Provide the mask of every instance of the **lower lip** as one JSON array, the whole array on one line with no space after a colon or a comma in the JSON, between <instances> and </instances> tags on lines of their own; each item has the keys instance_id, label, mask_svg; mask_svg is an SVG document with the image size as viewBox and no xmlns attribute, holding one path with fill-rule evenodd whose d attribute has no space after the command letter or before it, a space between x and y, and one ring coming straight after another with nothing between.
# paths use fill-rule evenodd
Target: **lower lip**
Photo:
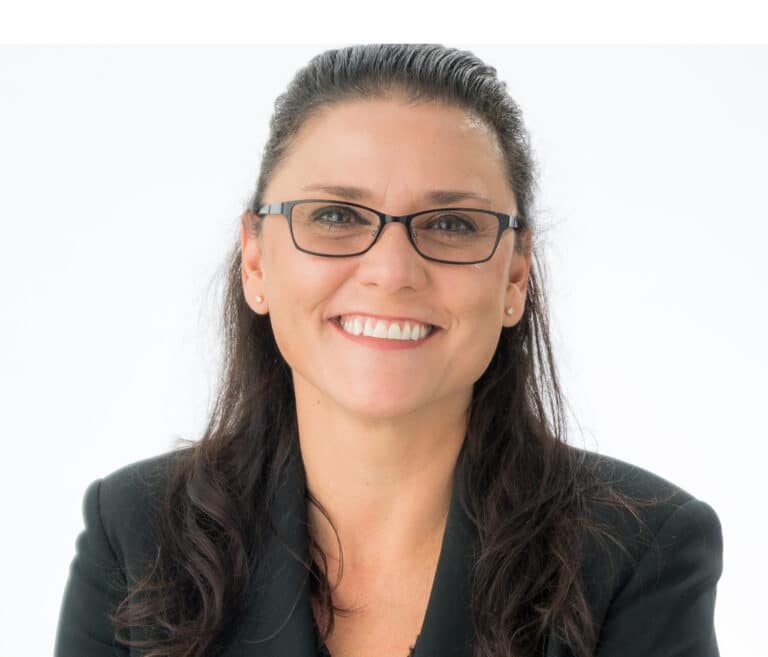
<instances>
[{"instance_id":1,"label":"lower lip","mask_svg":"<svg viewBox=\"0 0 768 657\"><path fill-rule=\"evenodd\" d=\"M329 321L340 333L350 340L358 343L377 348L387 350L413 349L422 346L432 338L440 329L435 326L425 338L418 340L409 340L386 339L360 335L355 335L345 332L336 318Z\"/></svg>"}]
</instances>

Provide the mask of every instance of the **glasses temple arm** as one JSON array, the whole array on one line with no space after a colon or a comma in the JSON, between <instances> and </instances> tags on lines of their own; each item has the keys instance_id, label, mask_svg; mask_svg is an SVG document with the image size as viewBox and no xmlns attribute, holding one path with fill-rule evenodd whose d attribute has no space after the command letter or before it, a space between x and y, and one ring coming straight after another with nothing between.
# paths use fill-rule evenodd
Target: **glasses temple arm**
<instances>
[{"instance_id":1,"label":"glasses temple arm","mask_svg":"<svg viewBox=\"0 0 768 657\"><path fill-rule=\"evenodd\" d=\"M256 214L282 214L283 212L284 203L272 203L259 206L255 210Z\"/></svg>"}]
</instances>

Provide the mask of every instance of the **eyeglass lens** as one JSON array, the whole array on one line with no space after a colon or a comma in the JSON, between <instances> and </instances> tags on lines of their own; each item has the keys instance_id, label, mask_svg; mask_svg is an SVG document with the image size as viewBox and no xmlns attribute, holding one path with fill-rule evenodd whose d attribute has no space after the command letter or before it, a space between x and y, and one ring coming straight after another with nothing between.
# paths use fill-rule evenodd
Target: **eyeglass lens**
<instances>
[{"instance_id":1,"label":"eyeglass lens","mask_svg":"<svg viewBox=\"0 0 768 657\"><path fill-rule=\"evenodd\" d=\"M302 202L293 206L291 220L294 238L300 248L323 255L353 255L366 250L373 242L379 229L379 217L371 211L341 203L326 202ZM418 251L428 257L459 263L482 260L490 256L496 241L499 225L495 215L481 211L463 210L441 210L415 216L411 224L411 231Z\"/></svg>"}]
</instances>

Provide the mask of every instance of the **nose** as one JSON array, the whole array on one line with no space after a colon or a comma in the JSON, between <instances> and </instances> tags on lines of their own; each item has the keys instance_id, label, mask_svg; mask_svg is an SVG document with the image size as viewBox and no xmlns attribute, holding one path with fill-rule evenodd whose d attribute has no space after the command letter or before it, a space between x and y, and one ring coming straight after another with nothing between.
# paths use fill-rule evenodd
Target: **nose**
<instances>
[{"instance_id":1,"label":"nose","mask_svg":"<svg viewBox=\"0 0 768 657\"><path fill-rule=\"evenodd\" d=\"M362 254L357 272L363 283L382 287L390 291L406 288L418 289L424 286L426 282L425 260L417 253L409 239L406 227L399 223L389 223L384 226L374 245L366 253Z\"/></svg>"}]
</instances>

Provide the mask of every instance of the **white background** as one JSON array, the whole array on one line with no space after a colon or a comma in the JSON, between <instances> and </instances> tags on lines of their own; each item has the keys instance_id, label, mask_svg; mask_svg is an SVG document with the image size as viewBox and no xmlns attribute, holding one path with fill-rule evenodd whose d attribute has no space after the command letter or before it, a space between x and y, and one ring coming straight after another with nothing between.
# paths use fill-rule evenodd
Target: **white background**
<instances>
[{"instance_id":1,"label":"white background","mask_svg":"<svg viewBox=\"0 0 768 657\"><path fill-rule=\"evenodd\" d=\"M0 489L3 517L0 655L46 655L52 648L60 603L82 518L82 496L89 482L127 463L169 450L176 437L199 438L210 410L219 354L217 327L223 263L238 234L238 217L254 187L273 100L300 66L326 46L177 47L0 47L0 287L0 395L3 421ZM446 43L469 49L496 67L522 108L541 171L537 217L542 227L556 354L566 394L583 433L573 424L573 442L639 464L677 483L716 508L724 529L725 569L718 591L716 626L722 655L766 655L762 631L768 538L765 508L766 288L768 144L768 47L495 46Z\"/></svg>"}]
</instances>

